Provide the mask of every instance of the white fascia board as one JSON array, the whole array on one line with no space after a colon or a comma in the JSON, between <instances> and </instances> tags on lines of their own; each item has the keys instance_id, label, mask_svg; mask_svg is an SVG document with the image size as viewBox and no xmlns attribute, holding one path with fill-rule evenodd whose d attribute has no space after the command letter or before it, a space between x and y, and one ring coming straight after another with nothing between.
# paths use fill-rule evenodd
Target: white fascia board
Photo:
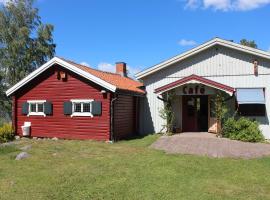
<instances>
[{"instance_id":1,"label":"white fascia board","mask_svg":"<svg viewBox=\"0 0 270 200\"><path fill-rule=\"evenodd\" d=\"M254 48L248 47L232 42L218 38L215 38L199 46L181 54L163 62L147 69L136 74L135 75L136 79L140 79L151 74L178 62L203 51L214 46L215 45L219 45L244 52L268 59L270 59L270 53L260 50Z\"/></svg>"},{"instance_id":2,"label":"white fascia board","mask_svg":"<svg viewBox=\"0 0 270 200\"><path fill-rule=\"evenodd\" d=\"M82 70L59 58L55 57L31 73L12 87L6 91L6 95L9 96L12 94L20 88L32 80L50 67L55 64L58 64L63 67L97 84L113 92L115 92L117 87L93 75Z\"/></svg>"},{"instance_id":3,"label":"white fascia board","mask_svg":"<svg viewBox=\"0 0 270 200\"><path fill-rule=\"evenodd\" d=\"M223 46L237 50L242 51L247 53L252 54L256 56L261 57L266 59L270 59L270 53L267 52L259 49L253 48L239 44L235 43L230 41L224 40L217 38L217 42L218 40L219 45Z\"/></svg>"}]
</instances>

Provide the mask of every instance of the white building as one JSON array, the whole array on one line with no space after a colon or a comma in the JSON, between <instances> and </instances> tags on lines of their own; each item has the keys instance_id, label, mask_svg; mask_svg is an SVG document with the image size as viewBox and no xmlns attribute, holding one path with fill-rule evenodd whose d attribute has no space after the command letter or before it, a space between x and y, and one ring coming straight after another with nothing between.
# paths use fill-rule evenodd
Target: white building
<instances>
[{"instance_id":1,"label":"white building","mask_svg":"<svg viewBox=\"0 0 270 200\"><path fill-rule=\"evenodd\" d=\"M223 39L216 38L191 50L156 65L136 74L137 79L143 81L147 93L146 97L141 103L140 120L141 118L140 129L141 133L147 133L160 132L165 124L159 113L164 104L162 100L167 92L173 91L175 95L174 99L173 108L175 116L175 128L177 132L198 131L203 131L216 132L216 122L213 113L213 105L211 100L214 94L219 91L226 95L226 100L231 113L237 111L242 115L258 121L264 135L268 140L270 137L270 127L269 123L270 111L270 53L256 49L240 45Z\"/></svg>"}]
</instances>

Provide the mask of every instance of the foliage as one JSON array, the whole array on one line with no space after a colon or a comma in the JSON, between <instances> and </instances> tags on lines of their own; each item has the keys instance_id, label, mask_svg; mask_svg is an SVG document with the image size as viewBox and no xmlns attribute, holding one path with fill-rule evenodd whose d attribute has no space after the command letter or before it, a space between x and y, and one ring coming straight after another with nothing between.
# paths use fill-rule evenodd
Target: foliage
<instances>
[{"instance_id":1,"label":"foliage","mask_svg":"<svg viewBox=\"0 0 270 200\"><path fill-rule=\"evenodd\" d=\"M257 48L257 45L255 41L254 40L250 40L242 39L241 41L240 39L240 44L246 46L254 48Z\"/></svg>"},{"instance_id":2,"label":"foliage","mask_svg":"<svg viewBox=\"0 0 270 200\"><path fill-rule=\"evenodd\" d=\"M174 92L167 92L166 95L164 102L164 105L162 109L160 109L159 113L161 118L165 121L165 123L162 130L164 130L165 129L167 134L172 134L173 130L174 120L175 119L173 110L172 106L172 102L174 98L175 95Z\"/></svg>"},{"instance_id":3,"label":"foliage","mask_svg":"<svg viewBox=\"0 0 270 200\"><path fill-rule=\"evenodd\" d=\"M264 141L264 137L261 132L259 128L259 125L257 121L251 121L250 119L243 117L241 117L241 118L237 120L233 118L229 118L225 123L222 130L222 134L223 136L231 139L243 141L248 142L259 142Z\"/></svg>"},{"instance_id":4,"label":"foliage","mask_svg":"<svg viewBox=\"0 0 270 200\"><path fill-rule=\"evenodd\" d=\"M42 24L37 8L33 8L33 0L9 0L7 3L0 7L0 74L0 102L10 105L1 105L9 111L11 111L10 100L6 98L4 91L6 90L38 67L54 56L55 50L55 45L52 38L53 26L49 24Z\"/></svg>"},{"instance_id":5,"label":"foliage","mask_svg":"<svg viewBox=\"0 0 270 200\"><path fill-rule=\"evenodd\" d=\"M215 159L202 156L180 155L167 154L162 151L152 149L144 145L155 137L151 135L141 139L124 141L112 144L107 144L103 142L68 140L53 141L49 140L20 140L19 144L14 145L19 148L28 145L32 147L29 153L33 155L28 159L20 161L14 161L14 156L19 152L12 152L0 155L0 176L1 200L48 199L122 199L128 200L135 199L173 199L204 200L214 199L223 200L228 199L247 200L254 199L261 200L270 198L270 180L267 175L269 171L270 158L253 159L249 160L241 159Z\"/></svg>"},{"instance_id":6,"label":"foliage","mask_svg":"<svg viewBox=\"0 0 270 200\"><path fill-rule=\"evenodd\" d=\"M14 130L11 124L10 123L6 123L1 127L0 128L0 142L7 142L13 140L15 135L14 132Z\"/></svg>"},{"instance_id":7,"label":"foliage","mask_svg":"<svg viewBox=\"0 0 270 200\"><path fill-rule=\"evenodd\" d=\"M225 118L226 114L228 111L227 105L226 104L225 99L221 92L219 91L218 91L215 97L214 104L214 112L217 122L217 135L221 135L221 125Z\"/></svg>"}]
</instances>

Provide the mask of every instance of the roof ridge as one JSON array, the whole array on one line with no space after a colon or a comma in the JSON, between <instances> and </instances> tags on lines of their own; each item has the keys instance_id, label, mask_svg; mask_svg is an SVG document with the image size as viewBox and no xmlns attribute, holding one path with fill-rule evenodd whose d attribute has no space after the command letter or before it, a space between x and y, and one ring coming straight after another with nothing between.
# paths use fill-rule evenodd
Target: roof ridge
<instances>
[{"instance_id":1,"label":"roof ridge","mask_svg":"<svg viewBox=\"0 0 270 200\"><path fill-rule=\"evenodd\" d=\"M83 67L93 70L98 72L105 73L118 76L124 78L130 79L130 80L139 82L139 81L127 76L128 77L122 76L119 74L115 73L102 70L94 68L93 67L80 64L68 59L63 58L56 56L57 57L68 62L72 62L72 63L80 66Z\"/></svg>"},{"instance_id":2,"label":"roof ridge","mask_svg":"<svg viewBox=\"0 0 270 200\"><path fill-rule=\"evenodd\" d=\"M59 58L64 60L68 62L72 62L74 64L79 65L83 67L84 67L97 71L110 74L115 75L122 76L119 74L115 73L102 70L94 68L95 67L89 66L88 66L81 64L78 63L68 59L62 58L59 57Z\"/></svg>"}]
</instances>

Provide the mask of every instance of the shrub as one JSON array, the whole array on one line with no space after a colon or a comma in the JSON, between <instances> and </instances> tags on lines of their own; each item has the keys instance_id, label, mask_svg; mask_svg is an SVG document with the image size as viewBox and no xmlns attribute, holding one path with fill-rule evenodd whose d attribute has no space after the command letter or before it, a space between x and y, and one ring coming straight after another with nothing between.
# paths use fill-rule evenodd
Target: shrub
<instances>
[{"instance_id":1,"label":"shrub","mask_svg":"<svg viewBox=\"0 0 270 200\"><path fill-rule=\"evenodd\" d=\"M236 126L237 122L234 118L230 118L226 120L223 126L222 131L222 136L227 138L231 138L231 135L233 135L237 132L237 128Z\"/></svg>"},{"instance_id":2,"label":"shrub","mask_svg":"<svg viewBox=\"0 0 270 200\"><path fill-rule=\"evenodd\" d=\"M223 136L234 140L238 140L246 142L260 142L264 140L264 137L261 132L259 128L259 123L255 121L251 121L250 119L243 117L239 118L241 119L236 120L232 118L229 118L224 124L222 132Z\"/></svg>"},{"instance_id":3,"label":"shrub","mask_svg":"<svg viewBox=\"0 0 270 200\"><path fill-rule=\"evenodd\" d=\"M7 142L14 139L15 133L11 124L10 123L6 123L1 127L0 128L0 142Z\"/></svg>"}]
</instances>

